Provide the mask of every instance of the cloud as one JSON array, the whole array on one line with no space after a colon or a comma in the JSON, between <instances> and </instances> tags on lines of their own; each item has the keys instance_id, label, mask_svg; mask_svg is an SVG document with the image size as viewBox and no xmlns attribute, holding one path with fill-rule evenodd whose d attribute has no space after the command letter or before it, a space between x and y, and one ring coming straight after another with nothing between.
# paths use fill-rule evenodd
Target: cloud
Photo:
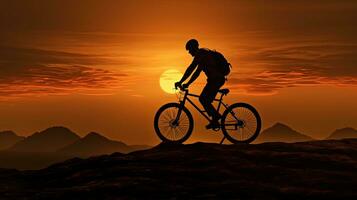
<instances>
[{"instance_id":1,"label":"cloud","mask_svg":"<svg viewBox=\"0 0 357 200\"><path fill-rule=\"evenodd\" d=\"M114 72L103 68L96 67L94 66L113 64L111 60L99 55L90 55L57 51L37 49L8 47L0 46L0 53L1 57L0 62L0 98L5 99L12 97L33 96L38 96L54 94L69 94L73 93L88 94L106 94L121 86L120 83L127 75L123 73Z\"/></svg>"},{"instance_id":2,"label":"cloud","mask_svg":"<svg viewBox=\"0 0 357 200\"><path fill-rule=\"evenodd\" d=\"M282 47L276 46L269 48L259 48L254 51L241 55L239 63L244 66L243 70L239 70L230 77L229 84L233 87L243 89L245 92L253 94L274 94L280 89L290 87L306 86L311 85L324 85L347 86L357 86L357 44L351 44L327 43L323 44L306 44L286 45ZM256 69L253 73L247 69Z\"/></svg>"}]
</instances>

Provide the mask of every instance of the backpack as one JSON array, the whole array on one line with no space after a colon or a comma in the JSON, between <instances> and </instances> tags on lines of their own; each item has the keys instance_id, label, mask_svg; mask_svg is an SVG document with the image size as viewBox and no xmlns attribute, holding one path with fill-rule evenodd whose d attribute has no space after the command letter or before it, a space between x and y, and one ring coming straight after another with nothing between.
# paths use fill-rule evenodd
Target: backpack
<instances>
[{"instance_id":1,"label":"backpack","mask_svg":"<svg viewBox=\"0 0 357 200\"><path fill-rule=\"evenodd\" d=\"M222 75L226 76L230 73L232 65L231 67L231 65L226 59L223 55L215 50L209 50L215 61L219 71L220 71Z\"/></svg>"}]
</instances>

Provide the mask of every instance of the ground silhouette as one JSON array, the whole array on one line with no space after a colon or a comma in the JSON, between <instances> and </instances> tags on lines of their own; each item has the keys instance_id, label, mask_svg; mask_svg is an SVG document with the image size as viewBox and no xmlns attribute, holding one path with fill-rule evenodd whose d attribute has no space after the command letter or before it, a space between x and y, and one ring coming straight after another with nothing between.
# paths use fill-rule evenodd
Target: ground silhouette
<instances>
[{"instance_id":1,"label":"ground silhouette","mask_svg":"<svg viewBox=\"0 0 357 200\"><path fill-rule=\"evenodd\" d=\"M161 144L155 148L125 154L115 153L111 155L94 157L87 159L72 159L41 170L33 171L0 170L0 199L21 199L25 198L34 199L83 199L158 198L202 198L219 199L223 198L246 199L274 199L278 198L287 199L356 199L357 195L355 188L357 184L357 139L315 141L295 143L267 143L251 145L224 145L201 143L182 145Z\"/></svg>"}]
</instances>

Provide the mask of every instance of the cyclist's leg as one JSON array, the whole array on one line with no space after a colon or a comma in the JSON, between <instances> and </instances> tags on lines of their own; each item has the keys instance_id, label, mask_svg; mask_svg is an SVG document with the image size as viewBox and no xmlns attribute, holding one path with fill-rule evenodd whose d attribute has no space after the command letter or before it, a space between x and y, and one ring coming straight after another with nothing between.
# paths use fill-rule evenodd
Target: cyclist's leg
<instances>
[{"instance_id":1,"label":"cyclist's leg","mask_svg":"<svg viewBox=\"0 0 357 200\"><path fill-rule=\"evenodd\" d=\"M213 107L211 103L212 102L211 98L212 99L211 89L212 87L210 83L208 81L205 86L200 95L199 100L202 105L207 112L208 115L211 116L214 114L211 108Z\"/></svg>"},{"instance_id":2,"label":"cyclist's leg","mask_svg":"<svg viewBox=\"0 0 357 200\"><path fill-rule=\"evenodd\" d=\"M217 123L220 117L220 115L216 110L212 104L213 101L218 92L218 91L223 85L225 81L224 79L222 80L212 81L208 81L201 94L199 98L200 101L203 106L207 112L210 117L211 115L213 121Z\"/></svg>"}]
</instances>

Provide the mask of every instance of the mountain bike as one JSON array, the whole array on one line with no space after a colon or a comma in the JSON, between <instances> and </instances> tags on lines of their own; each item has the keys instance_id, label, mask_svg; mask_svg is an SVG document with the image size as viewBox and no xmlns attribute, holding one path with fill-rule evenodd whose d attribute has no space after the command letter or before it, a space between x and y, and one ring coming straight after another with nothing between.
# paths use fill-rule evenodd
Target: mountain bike
<instances>
[{"instance_id":1,"label":"mountain bike","mask_svg":"<svg viewBox=\"0 0 357 200\"><path fill-rule=\"evenodd\" d=\"M200 109L189 97L199 98L199 95L189 93L189 90L180 87L179 93L180 97L178 103L168 103L159 108L159 109L156 113L154 120L154 126L156 134L163 142L182 143L186 141L191 135L193 131L194 123L193 117L189 110L185 107L185 103L188 102L202 115L210 122L212 122L206 111ZM254 107L246 103L236 103L229 105L223 102L223 97L229 94L229 89L221 89L217 92L221 95L213 100L218 103L216 109L219 113L222 107L225 109L220 120L220 127L212 129L215 131L221 130L223 133L223 137L220 143L222 144L226 138L231 142L235 144L244 143L250 143L256 139L260 132L261 128L261 119L259 114Z\"/></svg>"}]
</instances>

